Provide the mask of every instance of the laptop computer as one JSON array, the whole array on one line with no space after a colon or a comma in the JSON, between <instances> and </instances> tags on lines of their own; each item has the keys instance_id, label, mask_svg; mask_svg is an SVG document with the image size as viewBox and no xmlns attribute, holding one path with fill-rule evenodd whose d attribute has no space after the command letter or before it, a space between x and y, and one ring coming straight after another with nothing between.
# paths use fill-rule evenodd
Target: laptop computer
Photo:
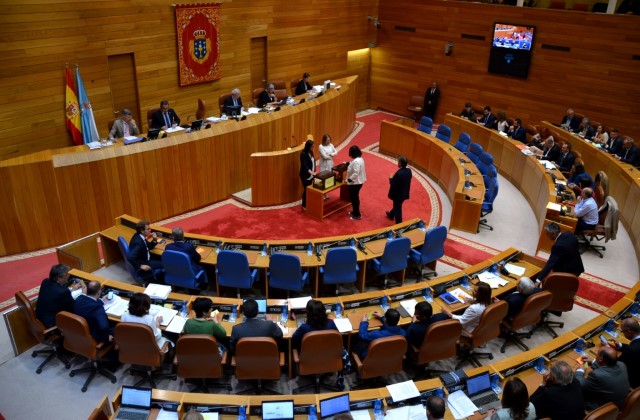
<instances>
[{"instance_id":1,"label":"laptop computer","mask_svg":"<svg viewBox=\"0 0 640 420\"><path fill-rule=\"evenodd\" d=\"M267 319L267 313L266 315L267 309L267 300L265 299L255 299L255 300L258 305L258 314L255 319ZM246 302L246 298L245 300L242 302Z\"/></svg>"},{"instance_id":2,"label":"laptop computer","mask_svg":"<svg viewBox=\"0 0 640 420\"><path fill-rule=\"evenodd\" d=\"M349 394L343 394L338 396L325 399L319 400L320 412L320 416L323 420L331 417L337 414L349 412L350 410L350 403Z\"/></svg>"},{"instance_id":3,"label":"laptop computer","mask_svg":"<svg viewBox=\"0 0 640 420\"><path fill-rule=\"evenodd\" d=\"M498 407L501 403L499 398L492 389L490 381L490 375L488 371L480 374L467 378L466 385L467 388L466 393L473 403L479 408L483 408L487 410Z\"/></svg>"},{"instance_id":4,"label":"laptop computer","mask_svg":"<svg viewBox=\"0 0 640 420\"><path fill-rule=\"evenodd\" d=\"M283 400L281 401L262 401L262 420L294 420L294 407L293 400Z\"/></svg>"},{"instance_id":5,"label":"laptop computer","mask_svg":"<svg viewBox=\"0 0 640 420\"><path fill-rule=\"evenodd\" d=\"M150 413L152 393L152 389L139 387L123 386L122 389L120 410L115 418L115 420L122 419L144 420L148 419Z\"/></svg>"}]
</instances>

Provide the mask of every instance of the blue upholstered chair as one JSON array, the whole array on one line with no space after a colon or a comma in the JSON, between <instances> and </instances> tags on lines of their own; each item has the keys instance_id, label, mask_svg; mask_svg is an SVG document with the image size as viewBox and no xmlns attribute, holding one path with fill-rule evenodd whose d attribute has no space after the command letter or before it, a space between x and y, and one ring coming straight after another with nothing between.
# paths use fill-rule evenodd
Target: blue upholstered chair
<instances>
[{"instance_id":1,"label":"blue upholstered chair","mask_svg":"<svg viewBox=\"0 0 640 420\"><path fill-rule=\"evenodd\" d=\"M269 268L268 275L270 288L274 288L287 290L287 297L289 297L290 291L296 291L300 292L308 281L308 272L302 272L299 257L295 255L282 253L277 253L270 256Z\"/></svg>"},{"instance_id":2,"label":"blue upholstered chair","mask_svg":"<svg viewBox=\"0 0 640 420\"><path fill-rule=\"evenodd\" d=\"M433 125L433 121L430 117L424 116L420 119L420 120L418 128L419 131L429 134L431 134L432 129Z\"/></svg>"},{"instance_id":3,"label":"blue upholstered chair","mask_svg":"<svg viewBox=\"0 0 640 420\"><path fill-rule=\"evenodd\" d=\"M405 271L408 261L408 256L411 249L411 242L409 238L403 237L391 239L386 244L382 256L371 260L371 267L378 276L383 275L385 276L383 287L386 288L388 283L387 274L395 272L401 272L401 283L403 283Z\"/></svg>"},{"instance_id":4,"label":"blue upholstered chair","mask_svg":"<svg viewBox=\"0 0 640 420\"><path fill-rule=\"evenodd\" d=\"M469 134L464 132L461 132L457 141L454 147L461 152L466 154L469 150L471 143L471 138Z\"/></svg>"},{"instance_id":5,"label":"blue upholstered chair","mask_svg":"<svg viewBox=\"0 0 640 420\"><path fill-rule=\"evenodd\" d=\"M422 274L422 276L427 278L437 276L437 272L435 271L436 261L444 255L444 245L447 235L447 228L444 226L438 226L428 230L425 234L425 240L420 250L411 249L409 256L411 260L415 261L419 265L420 273L426 264L432 271L426 274Z\"/></svg>"},{"instance_id":6,"label":"blue upholstered chair","mask_svg":"<svg viewBox=\"0 0 640 420\"><path fill-rule=\"evenodd\" d=\"M202 285L207 283L207 276L203 268L196 272L194 270L189 255L179 251L165 250L162 255L162 261L165 272L165 283L168 285L192 289L196 289Z\"/></svg>"},{"instance_id":7,"label":"blue upholstered chair","mask_svg":"<svg viewBox=\"0 0 640 420\"><path fill-rule=\"evenodd\" d=\"M489 169L489 167L494 165L494 161L492 155L485 151L480 155L480 157L479 162L475 165L479 168L478 169L483 176L487 176Z\"/></svg>"},{"instance_id":8,"label":"blue upholstered chair","mask_svg":"<svg viewBox=\"0 0 640 420\"><path fill-rule=\"evenodd\" d=\"M138 284L146 286L149 282L153 282L156 278L156 275L160 275L163 270L150 270L152 271L137 270L129 260L129 248L128 243L124 237L118 235L118 245L119 249L124 261L127 270L134 279Z\"/></svg>"},{"instance_id":9,"label":"blue upholstered chair","mask_svg":"<svg viewBox=\"0 0 640 420\"><path fill-rule=\"evenodd\" d=\"M489 166L488 174L484 177L485 185L486 190L484 200L482 204L481 217L483 217L489 214L493 211L493 205L494 201L497 196L499 187L498 184L497 172L495 166ZM486 217L480 220L478 230L479 232L479 227L482 226L488 228L489 230L493 230L492 226L488 225Z\"/></svg>"},{"instance_id":10,"label":"blue upholstered chair","mask_svg":"<svg viewBox=\"0 0 640 420\"><path fill-rule=\"evenodd\" d=\"M482 146L477 143L472 143L470 147L469 151L467 155L470 161L477 165L478 161L479 163L480 157L483 152Z\"/></svg>"},{"instance_id":11,"label":"blue upholstered chair","mask_svg":"<svg viewBox=\"0 0 640 420\"><path fill-rule=\"evenodd\" d=\"M247 256L243 252L226 250L221 250L218 255L216 272L217 276L217 293L220 297L220 286L229 287L233 287L237 289L237 297L240 298L240 289L250 289L257 278L257 269L250 270Z\"/></svg>"},{"instance_id":12,"label":"blue upholstered chair","mask_svg":"<svg viewBox=\"0 0 640 420\"><path fill-rule=\"evenodd\" d=\"M449 143L451 136L451 131L450 129L447 125L441 124L438 127L435 137L447 143Z\"/></svg>"},{"instance_id":13,"label":"blue upholstered chair","mask_svg":"<svg viewBox=\"0 0 640 420\"><path fill-rule=\"evenodd\" d=\"M357 273L359 269L357 263L357 253L355 249L349 247L337 248L329 249L326 255L326 259L324 267L320 267L320 272L323 284L335 284L336 295L338 295L338 288L339 284L350 283L355 283L357 279Z\"/></svg>"}]
</instances>

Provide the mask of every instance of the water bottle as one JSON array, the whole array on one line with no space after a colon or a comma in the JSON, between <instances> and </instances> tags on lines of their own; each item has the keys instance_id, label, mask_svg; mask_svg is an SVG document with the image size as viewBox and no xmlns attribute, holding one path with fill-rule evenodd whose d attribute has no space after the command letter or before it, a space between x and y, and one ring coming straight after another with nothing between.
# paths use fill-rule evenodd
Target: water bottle
<instances>
[{"instance_id":1,"label":"water bottle","mask_svg":"<svg viewBox=\"0 0 640 420\"><path fill-rule=\"evenodd\" d=\"M616 322L612 319L610 319L605 325L604 331L614 338L618 336Z\"/></svg>"},{"instance_id":2,"label":"water bottle","mask_svg":"<svg viewBox=\"0 0 640 420\"><path fill-rule=\"evenodd\" d=\"M243 405L239 407L238 414L238 420L246 420L246 407L247 406Z\"/></svg>"},{"instance_id":3,"label":"water bottle","mask_svg":"<svg viewBox=\"0 0 640 420\"><path fill-rule=\"evenodd\" d=\"M237 305L233 304L235 305L232 305L231 314L229 320L230 323L235 323L237 319Z\"/></svg>"},{"instance_id":4,"label":"water bottle","mask_svg":"<svg viewBox=\"0 0 640 420\"><path fill-rule=\"evenodd\" d=\"M501 380L500 375L496 373L492 375L491 376L491 387L493 391L497 394L501 394L502 393Z\"/></svg>"},{"instance_id":5,"label":"water bottle","mask_svg":"<svg viewBox=\"0 0 640 420\"><path fill-rule=\"evenodd\" d=\"M461 280L461 286L466 289L469 290L471 290L472 289L468 275L464 275L462 279Z\"/></svg>"},{"instance_id":6,"label":"water bottle","mask_svg":"<svg viewBox=\"0 0 640 420\"><path fill-rule=\"evenodd\" d=\"M342 318L342 307L340 303L336 303L334 310L335 316L338 319Z\"/></svg>"},{"instance_id":7,"label":"water bottle","mask_svg":"<svg viewBox=\"0 0 640 420\"><path fill-rule=\"evenodd\" d=\"M377 399L374 404L374 419L377 420L382 420L384 419L384 415L382 409L382 401L381 399Z\"/></svg>"},{"instance_id":8,"label":"water bottle","mask_svg":"<svg viewBox=\"0 0 640 420\"><path fill-rule=\"evenodd\" d=\"M639 306L638 302L634 302L631 306L630 310L630 314L635 317L638 317L638 312L640 305Z\"/></svg>"},{"instance_id":9,"label":"water bottle","mask_svg":"<svg viewBox=\"0 0 640 420\"><path fill-rule=\"evenodd\" d=\"M313 254L313 247L312 242L308 242L307 250L307 254L308 256L312 256Z\"/></svg>"},{"instance_id":10,"label":"water bottle","mask_svg":"<svg viewBox=\"0 0 640 420\"><path fill-rule=\"evenodd\" d=\"M535 370L542 375L546 375L548 372L548 370L546 366L546 362L544 358L542 356L537 359L535 367Z\"/></svg>"},{"instance_id":11,"label":"water bottle","mask_svg":"<svg viewBox=\"0 0 640 420\"><path fill-rule=\"evenodd\" d=\"M433 297L432 293L431 288L428 287L423 290L423 296L425 300L426 301L430 303L434 302L433 301Z\"/></svg>"},{"instance_id":12,"label":"water bottle","mask_svg":"<svg viewBox=\"0 0 640 420\"><path fill-rule=\"evenodd\" d=\"M261 256L266 256L267 254L267 245L266 241L263 245L262 251L261 252Z\"/></svg>"},{"instance_id":13,"label":"water bottle","mask_svg":"<svg viewBox=\"0 0 640 420\"><path fill-rule=\"evenodd\" d=\"M425 225L423 221L421 219L418 223L418 229L425 231Z\"/></svg>"},{"instance_id":14,"label":"water bottle","mask_svg":"<svg viewBox=\"0 0 640 420\"><path fill-rule=\"evenodd\" d=\"M351 238L349 241L349 247L353 248L354 250L356 247L356 243L355 238Z\"/></svg>"},{"instance_id":15,"label":"water bottle","mask_svg":"<svg viewBox=\"0 0 640 420\"><path fill-rule=\"evenodd\" d=\"M444 392L442 388L436 388L435 393L436 396L442 398L444 398Z\"/></svg>"},{"instance_id":16,"label":"water bottle","mask_svg":"<svg viewBox=\"0 0 640 420\"><path fill-rule=\"evenodd\" d=\"M187 318L188 316L187 302L186 301L182 301L180 312L180 316L184 318Z\"/></svg>"},{"instance_id":17,"label":"water bottle","mask_svg":"<svg viewBox=\"0 0 640 420\"><path fill-rule=\"evenodd\" d=\"M315 405L311 405L309 409L309 411L308 420L316 420L317 418L317 410Z\"/></svg>"},{"instance_id":18,"label":"water bottle","mask_svg":"<svg viewBox=\"0 0 640 420\"><path fill-rule=\"evenodd\" d=\"M496 275L498 275L499 271L498 266L497 264L493 264L490 269L490 272Z\"/></svg>"},{"instance_id":19,"label":"water bottle","mask_svg":"<svg viewBox=\"0 0 640 420\"><path fill-rule=\"evenodd\" d=\"M286 305L285 304L282 308L281 319L281 323L286 323L288 319L288 306Z\"/></svg>"},{"instance_id":20,"label":"water bottle","mask_svg":"<svg viewBox=\"0 0 640 420\"><path fill-rule=\"evenodd\" d=\"M216 249L216 253L219 253L222 248L222 241L218 241L218 243Z\"/></svg>"},{"instance_id":21,"label":"water bottle","mask_svg":"<svg viewBox=\"0 0 640 420\"><path fill-rule=\"evenodd\" d=\"M574 349L576 353L577 353L580 355L585 355L584 351L585 341L581 338L576 341Z\"/></svg>"},{"instance_id":22,"label":"water bottle","mask_svg":"<svg viewBox=\"0 0 640 420\"><path fill-rule=\"evenodd\" d=\"M386 295L381 298L381 306L384 311L388 310L389 309L389 305L388 298Z\"/></svg>"},{"instance_id":23,"label":"water bottle","mask_svg":"<svg viewBox=\"0 0 640 420\"><path fill-rule=\"evenodd\" d=\"M387 240L392 240L394 236L392 229L391 231L390 229L387 233Z\"/></svg>"}]
</instances>

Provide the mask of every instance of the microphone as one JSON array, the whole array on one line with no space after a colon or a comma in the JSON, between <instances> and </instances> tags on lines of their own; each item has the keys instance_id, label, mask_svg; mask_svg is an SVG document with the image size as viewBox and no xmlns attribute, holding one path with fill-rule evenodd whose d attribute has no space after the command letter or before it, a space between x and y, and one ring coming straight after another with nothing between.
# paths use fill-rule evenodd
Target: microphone
<instances>
[{"instance_id":1,"label":"microphone","mask_svg":"<svg viewBox=\"0 0 640 420\"><path fill-rule=\"evenodd\" d=\"M368 254L366 250L367 248L364 242L360 239L357 241L358 247L365 255L369 255Z\"/></svg>"},{"instance_id":2,"label":"microphone","mask_svg":"<svg viewBox=\"0 0 640 420\"><path fill-rule=\"evenodd\" d=\"M344 238L337 241L331 243L318 245L318 247L322 247L323 250L331 247L341 242L349 240Z\"/></svg>"},{"instance_id":3,"label":"microphone","mask_svg":"<svg viewBox=\"0 0 640 420\"><path fill-rule=\"evenodd\" d=\"M399 237L411 227L411 225L409 225L404 228L401 229L396 232L396 236Z\"/></svg>"},{"instance_id":4,"label":"microphone","mask_svg":"<svg viewBox=\"0 0 640 420\"><path fill-rule=\"evenodd\" d=\"M322 253L320 245L316 245L316 256L318 261L322 261L321 260Z\"/></svg>"}]
</instances>

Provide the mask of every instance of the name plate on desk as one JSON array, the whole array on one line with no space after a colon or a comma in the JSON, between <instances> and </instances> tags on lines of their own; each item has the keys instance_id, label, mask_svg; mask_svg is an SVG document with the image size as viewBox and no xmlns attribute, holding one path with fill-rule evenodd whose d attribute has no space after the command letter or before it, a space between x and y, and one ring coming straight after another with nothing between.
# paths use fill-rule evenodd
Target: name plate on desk
<instances>
[{"instance_id":1,"label":"name plate on desk","mask_svg":"<svg viewBox=\"0 0 640 420\"><path fill-rule=\"evenodd\" d=\"M192 409L194 409L201 413L217 413L233 415L237 415L240 407L236 405L193 405L185 404L185 413Z\"/></svg>"},{"instance_id":2,"label":"name plate on desk","mask_svg":"<svg viewBox=\"0 0 640 420\"><path fill-rule=\"evenodd\" d=\"M333 242L317 242L316 244L316 248L320 250L333 248L346 247L350 246L350 241L351 243L352 238L346 238L341 240Z\"/></svg>"},{"instance_id":3,"label":"name plate on desk","mask_svg":"<svg viewBox=\"0 0 640 420\"><path fill-rule=\"evenodd\" d=\"M401 237L402 234L408 231L414 230L417 229L423 229L424 227L424 222L421 220L419 221L411 224L401 229L396 230L395 233L397 237Z\"/></svg>"},{"instance_id":4,"label":"name plate on desk","mask_svg":"<svg viewBox=\"0 0 640 420\"><path fill-rule=\"evenodd\" d=\"M258 251L258 252L262 250L263 246L262 244L252 244L232 243L225 243L223 246L224 251L225 250L240 251Z\"/></svg>"},{"instance_id":5,"label":"name plate on desk","mask_svg":"<svg viewBox=\"0 0 640 420\"><path fill-rule=\"evenodd\" d=\"M600 334L605 328L607 324L610 321L607 321L594 329L583 336L584 340L588 340L595 336Z\"/></svg>"},{"instance_id":6,"label":"name plate on desk","mask_svg":"<svg viewBox=\"0 0 640 420\"><path fill-rule=\"evenodd\" d=\"M270 245L270 255L281 252L293 251L306 252L307 250L308 244L300 243L302 244L292 244L274 245Z\"/></svg>"},{"instance_id":7,"label":"name plate on desk","mask_svg":"<svg viewBox=\"0 0 640 420\"><path fill-rule=\"evenodd\" d=\"M380 233L359 238L359 241L366 243L384 238L388 238L390 235L392 239L393 237L394 239L395 235L392 230L387 230L389 231L380 232Z\"/></svg>"},{"instance_id":8,"label":"name plate on desk","mask_svg":"<svg viewBox=\"0 0 640 420\"><path fill-rule=\"evenodd\" d=\"M413 291L402 293L392 295L388 295L391 302L394 302L403 300L411 298L423 296L425 291L426 290L430 288L428 287L424 287L426 288L418 289Z\"/></svg>"},{"instance_id":9,"label":"name plate on desk","mask_svg":"<svg viewBox=\"0 0 640 420\"><path fill-rule=\"evenodd\" d=\"M374 298L366 300L350 302L344 304L344 310L351 309L362 307L380 305L382 298L383 297L377 297L379 298Z\"/></svg>"},{"instance_id":10,"label":"name plate on desk","mask_svg":"<svg viewBox=\"0 0 640 420\"><path fill-rule=\"evenodd\" d=\"M287 305L268 305L266 309L266 313L271 314L281 314L282 312L283 307Z\"/></svg>"},{"instance_id":11,"label":"name plate on desk","mask_svg":"<svg viewBox=\"0 0 640 420\"><path fill-rule=\"evenodd\" d=\"M433 286L434 296L438 297L439 296L444 293L446 293L447 289L460 285L464 276L463 276L456 279L449 281L448 282L436 285Z\"/></svg>"},{"instance_id":12,"label":"name plate on desk","mask_svg":"<svg viewBox=\"0 0 640 420\"><path fill-rule=\"evenodd\" d=\"M628 305L621 311L612 318L616 321L618 321L621 319L631 315L633 314L629 313L634 305L638 305L637 304L636 302L633 302Z\"/></svg>"},{"instance_id":13,"label":"name plate on desk","mask_svg":"<svg viewBox=\"0 0 640 420\"><path fill-rule=\"evenodd\" d=\"M509 368L505 370L500 372L504 378L507 378L516 374L522 371L526 370L535 366L537 361L537 358L534 359L529 361Z\"/></svg>"},{"instance_id":14,"label":"name plate on desk","mask_svg":"<svg viewBox=\"0 0 640 420\"><path fill-rule=\"evenodd\" d=\"M231 304L219 304L213 303L212 306L212 311L218 310L220 312L228 312L228 313L232 312L232 309L233 305Z\"/></svg>"},{"instance_id":15,"label":"name plate on desk","mask_svg":"<svg viewBox=\"0 0 640 420\"><path fill-rule=\"evenodd\" d=\"M551 351L543 355L548 359L551 360L555 358L558 355L566 351L575 347L577 341L581 339L582 338L578 338L571 340L571 341L560 348Z\"/></svg>"}]
</instances>

